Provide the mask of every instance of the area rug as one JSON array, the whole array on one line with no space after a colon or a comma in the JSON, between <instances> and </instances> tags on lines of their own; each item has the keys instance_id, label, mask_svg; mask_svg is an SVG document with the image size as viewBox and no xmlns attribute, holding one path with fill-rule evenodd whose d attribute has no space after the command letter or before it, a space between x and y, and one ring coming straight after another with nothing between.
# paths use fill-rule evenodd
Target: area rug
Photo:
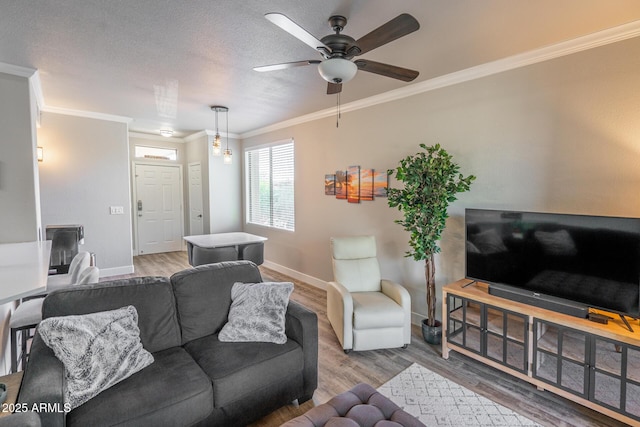
<instances>
[{"instance_id":1,"label":"area rug","mask_svg":"<svg viewBox=\"0 0 640 427\"><path fill-rule=\"evenodd\" d=\"M465 426L541 426L521 415L429 370L415 363L381 386L377 390L406 411L417 418L429 427L436 426L453 426L458 427Z\"/></svg>"}]
</instances>

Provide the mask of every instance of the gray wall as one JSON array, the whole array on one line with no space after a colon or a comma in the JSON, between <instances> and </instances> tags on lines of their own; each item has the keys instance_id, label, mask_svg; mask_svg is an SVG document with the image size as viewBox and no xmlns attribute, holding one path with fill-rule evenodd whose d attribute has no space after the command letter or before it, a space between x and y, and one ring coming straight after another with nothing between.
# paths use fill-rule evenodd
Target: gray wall
<instances>
[{"instance_id":1,"label":"gray wall","mask_svg":"<svg viewBox=\"0 0 640 427\"><path fill-rule=\"evenodd\" d=\"M43 225L64 224L83 224L85 232L85 244L80 248L95 253L102 277L133 273L130 186L130 167L127 123L118 122L53 113L43 113L38 134L39 145L44 148L45 160L40 166L41 207ZM123 206L125 214L121 215L110 215L109 206Z\"/></svg>"},{"instance_id":2,"label":"gray wall","mask_svg":"<svg viewBox=\"0 0 640 427\"><path fill-rule=\"evenodd\" d=\"M238 231L242 230L242 188L241 184L242 156L239 142L233 138L229 138L229 146L233 154L233 160L231 165L223 164L223 156L213 156L212 151L213 136L204 133L186 139L187 143L186 152L187 165L185 169L185 182L187 182L188 163L201 162L202 171L204 231L205 234ZM226 137L223 136L223 150L226 146ZM188 183L184 188L188 196ZM187 222L188 220L188 202L187 204ZM188 230L188 221L186 229Z\"/></svg>"},{"instance_id":3,"label":"gray wall","mask_svg":"<svg viewBox=\"0 0 640 427\"><path fill-rule=\"evenodd\" d=\"M463 216L465 207L474 207L640 217L640 141L640 123L638 119L640 62L640 37L541 63L343 114L338 130L333 117L314 121L244 139L244 148L293 137L296 145L296 229L294 233L276 231L246 224L245 231L268 236L265 257L277 265L326 281L332 279L329 245L330 236L370 234L376 235L383 276L403 283L412 293L414 313L426 313L423 264L403 257L409 236L393 221L401 215L388 207L385 198L353 205L323 194L323 179L325 174L354 165L381 170L395 167L400 159L419 150L419 143L443 145L460 165L463 173L477 175L471 191L450 206L450 218L441 243L442 253L436 258L438 287L464 276Z\"/></svg>"},{"instance_id":4,"label":"gray wall","mask_svg":"<svg viewBox=\"0 0 640 427\"><path fill-rule=\"evenodd\" d=\"M38 240L40 233L40 215L38 177L38 164L36 158L35 104L28 78L0 73L0 146L0 225L0 243L12 243ZM10 364L10 334L9 319L15 303L0 304L0 375L9 372Z\"/></svg>"},{"instance_id":5,"label":"gray wall","mask_svg":"<svg viewBox=\"0 0 640 427\"><path fill-rule=\"evenodd\" d=\"M38 204L38 170L36 156L35 110L28 78L0 73L0 143L0 224L0 243L32 241L39 239L40 211Z\"/></svg>"}]
</instances>

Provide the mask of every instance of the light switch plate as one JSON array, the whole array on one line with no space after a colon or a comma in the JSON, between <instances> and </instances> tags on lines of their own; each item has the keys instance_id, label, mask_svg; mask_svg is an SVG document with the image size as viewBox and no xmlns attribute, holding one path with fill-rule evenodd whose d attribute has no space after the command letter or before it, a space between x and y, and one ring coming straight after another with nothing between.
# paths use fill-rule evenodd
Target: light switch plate
<instances>
[{"instance_id":1,"label":"light switch plate","mask_svg":"<svg viewBox=\"0 0 640 427\"><path fill-rule=\"evenodd\" d=\"M113 215L120 215L124 214L124 208L121 206L110 206L110 214Z\"/></svg>"}]
</instances>

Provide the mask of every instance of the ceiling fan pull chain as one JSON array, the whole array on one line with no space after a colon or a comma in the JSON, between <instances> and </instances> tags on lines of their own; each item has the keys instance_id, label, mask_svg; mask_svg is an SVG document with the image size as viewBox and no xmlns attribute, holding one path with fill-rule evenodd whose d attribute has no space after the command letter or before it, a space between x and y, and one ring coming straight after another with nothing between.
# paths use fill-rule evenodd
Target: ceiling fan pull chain
<instances>
[{"instance_id":1,"label":"ceiling fan pull chain","mask_svg":"<svg viewBox=\"0 0 640 427\"><path fill-rule=\"evenodd\" d=\"M340 92L339 92L335 95L337 95L337 102L336 109L337 113L336 126L338 129L339 125L339 121L341 117L341 112L340 105L341 107L340 96Z\"/></svg>"}]
</instances>

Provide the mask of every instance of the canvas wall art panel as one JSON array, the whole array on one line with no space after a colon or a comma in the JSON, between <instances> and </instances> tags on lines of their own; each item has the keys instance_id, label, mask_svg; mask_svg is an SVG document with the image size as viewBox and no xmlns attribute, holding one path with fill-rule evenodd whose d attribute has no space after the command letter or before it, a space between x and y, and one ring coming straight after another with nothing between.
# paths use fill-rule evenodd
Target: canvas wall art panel
<instances>
[{"instance_id":1,"label":"canvas wall art panel","mask_svg":"<svg viewBox=\"0 0 640 427\"><path fill-rule=\"evenodd\" d=\"M387 197L388 179L388 175L386 171L375 171L373 175L373 191L374 197Z\"/></svg>"},{"instance_id":2,"label":"canvas wall art panel","mask_svg":"<svg viewBox=\"0 0 640 427\"><path fill-rule=\"evenodd\" d=\"M366 201L370 201L374 200L374 189L373 185L374 171L373 169L360 169L360 200Z\"/></svg>"},{"instance_id":3,"label":"canvas wall art panel","mask_svg":"<svg viewBox=\"0 0 640 427\"><path fill-rule=\"evenodd\" d=\"M346 171L336 171L335 176L335 195L337 199L347 199L347 175Z\"/></svg>"},{"instance_id":4,"label":"canvas wall art panel","mask_svg":"<svg viewBox=\"0 0 640 427\"><path fill-rule=\"evenodd\" d=\"M349 166L347 173L347 201L350 203L359 203L360 199L360 166Z\"/></svg>"},{"instance_id":5,"label":"canvas wall art panel","mask_svg":"<svg viewBox=\"0 0 640 427\"><path fill-rule=\"evenodd\" d=\"M334 174L326 174L325 177L324 188L325 186L325 195L335 195L336 193L336 175Z\"/></svg>"}]
</instances>

